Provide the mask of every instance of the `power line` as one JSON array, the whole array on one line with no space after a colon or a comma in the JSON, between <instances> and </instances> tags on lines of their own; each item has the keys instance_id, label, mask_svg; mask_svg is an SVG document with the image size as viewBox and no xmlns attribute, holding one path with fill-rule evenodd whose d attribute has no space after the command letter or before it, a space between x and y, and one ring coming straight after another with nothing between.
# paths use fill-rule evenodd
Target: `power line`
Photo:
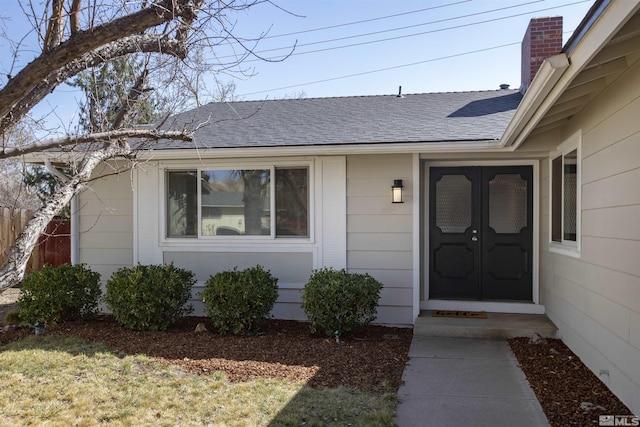
<instances>
[{"instance_id":1,"label":"power line","mask_svg":"<svg viewBox=\"0 0 640 427\"><path fill-rule=\"evenodd\" d=\"M253 95L294 88L333 81L355 77L371 74L403 68L459 57L503 48L520 44L522 42L514 42L460 53L411 63L362 72L320 80L281 87L272 89L253 92L240 95L240 97ZM565 34L573 32L574 31L566 31Z\"/></svg>"},{"instance_id":2,"label":"power line","mask_svg":"<svg viewBox=\"0 0 640 427\"><path fill-rule=\"evenodd\" d=\"M270 39L313 32L342 27L364 23L370 22L403 16L432 10L456 5L473 1L471 0L463 0L447 4L432 7L415 10L396 14L356 21L311 29L294 32L262 37L265 39Z\"/></svg>"},{"instance_id":3,"label":"power line","mask_svg":"<svg viewBox=\"0 0 640 427\"><path fill-rule=\"evenodd\" d=\"M413 37L472 26L533 14L575 5L591 1L592 0L581 0L575 2L563 4L564 5L546 8L495 18L463 24L432 30L392 37L356 43L301 52L293 52L286 57L296 56L342 49L396 40ZM360 35L352 36L335 39L304 44L299 44L297 47L314 45L353 38L393 31L398 29L391 29ZM453 20L498 11L520 6L520 5L508 7L451 18L432 22L434 23ZM254 52L257 54L286 49L290 49L293 47L283 47ZM249 59L242 62L251 62L262 61L265 59ZM430 24L426 23L406 27L398 28L401 29ZM234 55L229 55L217 57L220 59L234 57ZM522 4L526 5L543 0L538 0L533 2ZM275 60L276 56L268 59Z\"/></svg>"},{"instance_id":4,"label":"power line","mask_svg":"<svg viewBox=\"0 0 640 427\"><path fill-rule=\"evenodd\" d=\"M521 3L513 6L509 6L463 15L455 16L451 18L437 19L439 20L425 22L418 24L410 25L365 33L325 40L315 42L296 44L295 48L321 44L370 36L419 27L423 27L427 25L438 24L443 22L454 21L458 19L462 19L494 12L500 12L504 10L525 6L535 3L539 3L546 0L536 0L526 3ZM255 52L257 54L272 52L280 50L288 50L293 48L293 46L286 46L269 49L260 50ZM236 55L227 55L219 57L220 59L229 58L234 58ZM410 34L407 36L398 36L401 37L410 37L414 34ZM380 40L382 41L389 40L393 40L394 38ZM421 35L426 33L418 33L415 35ZM439 31L443 31L449 28L444 28ZM378 42L375 40L370 43ZM298 33L289 33L293 35ZM306 32L301 30L301 33ZM337 48L341 48L339 45ZM250 61L256 61L254 59Z\"/></svg>"},{"instance_id":5,"label":"power line","mask_svg":"<svg viewBox=\"0 0 640 427\"><path fill-rule=\"evenodd\" d=\"M349 78L376 73L423 64L473 54L502 48L520 44L522 42L515 42L506 44L460 53L411 63L394 66L347 75L341 76L293 85L286 86L272 89L253 92L240 95L240 97L271 92L275 91L322 83Z\"/></svg>"}]
</instances>

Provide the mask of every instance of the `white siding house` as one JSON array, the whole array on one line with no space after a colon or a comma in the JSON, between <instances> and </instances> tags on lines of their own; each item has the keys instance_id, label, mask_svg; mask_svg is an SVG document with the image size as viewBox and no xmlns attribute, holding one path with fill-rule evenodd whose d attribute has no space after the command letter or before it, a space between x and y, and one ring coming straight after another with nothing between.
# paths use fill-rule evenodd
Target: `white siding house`
<instances>
[{"instance_id":1,"label":"white siding house","mask_svg":"<svg viewBox=\"0 0 640 427\"><path fill-rule=\"evenodd\" d=\"M279 278L280 296L272 314L283 319L304 319L299 295L312 270L325 267L346 268L349 272L368 273L384 284L378 315L378 323L413 325L421 310L440 308L545 314L557 325L561 339L637 414L640 407L640 0L597 1L563 48L557 18L551 18L553 30L549 37L559 42L544 62L523 74L522 90L507 89L472 92L212 103L178 115L163 126L181 128L191 123L212 123L196 130L194 143L162 141L138 155L141 161L133 171L112 175L108 166L96 172L96 180L77 198L73 215L77 234L71 245L75 262L87 263L106 279L119 266L171 262L195 272L198 283L192 294L199 314L198 293L207 277L219 271L262 264ZM201 178L217 170L267 172L270 178L261 203L261 229L248 232L244 222L235 236L201 231L202 215L219 215L216 209L203 210ZM293 235L279 231L279 217L289 210L278 205L277 173L295 168L304 179L304 207L294 217L303 231ZM179 204L170 202L174 185L192 186L180 193L194 203L186 221L174 214ZM391 187L398 180L403 180L403 203L391 203ZM532 53L526 49L522 60L529 65ZM528 50L536 41L524 39ZM235 215L228 224L244 220ZM168 223L181 225L171 231Z\"/></svg>"},{"instance_id":2,"label":"white siding house","mask_svg":"<svg viewBox=\"0 0 640 427\"><path fill-rule=\"evenodd\" d=\"M74 204L76 211L73 219L76 239L72 247L72 253L76 253L72 262L85 263L101 275L104 282L120 267L133 265L133 207L134 199L130 172L112 174L114 165L106 165L95 170L96 176L106 176L93 182L90 189L81 193Z\"/></svg>"},{"instance_id":3,"label":"white siding house","mask_svg":"<svg viewBox=\"0 0 640 427\"><path fill-rule=\"evenodd\" d=\"M349 271L369 274L385 285L381 298L381 305L378 311L379 320L385 323L411 324L414 320L413 307L413 199L411 181L412 155L355 155L347 157L347 263ZM391 204L389 188L394 179L403 179L404 187L404 204Z\"/></svg>"}]
</instances>

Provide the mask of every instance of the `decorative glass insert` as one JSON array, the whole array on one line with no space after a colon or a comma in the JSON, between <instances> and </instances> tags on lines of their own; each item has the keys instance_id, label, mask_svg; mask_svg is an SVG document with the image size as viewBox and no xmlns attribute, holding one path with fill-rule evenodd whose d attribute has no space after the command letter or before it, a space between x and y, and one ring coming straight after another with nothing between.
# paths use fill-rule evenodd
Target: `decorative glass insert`
<instances>
[{"instance_id":1,"label":"decorative glass insert","mask_svg":"<svg viewBox=\"0 0 640 427\"><path fill-rule=\"evenodd\" d=\"M563 182L561 178L563 175L562 171L563 167L563 160L562 155L552 160L551 168L552 170L551 206L551 236L553 241L560 242L562 241L562 230L563 196L562 192Z\"/></svg>"},{"instance_id":2,"label":"decorative glass insert","mask_svg":"<svg viewBox=\"0 0 640 427\"><path fill-rule=\"evenodd\" d=\"M308 216L309 201L308 168L276 168L275 172L276 182L275 197L276 207L276 236L281 237L309 237L309 231Z\"/></svg>"},{"instance_id":3,"label":"decorative glass insert","mask_svg":"<svg viewBox=\"0 0 640 427\"><path fill-rule=\"evenodd\" d=\"M527 182L518 174L497 174L494 178L489 181L489 226L497 233L511 234L520 232L527 224Z\"/></svg>"},{"instance_id":4,"label":"decorative glass insert","mask_svg":"<svg viewBox=\"0 0 640 427\"><path fill-rule=\"evenodd\" d=\"M444 233L464 233L471 226L472 220L472 182L464 175L445 175L435 184L435 189L436 217L435 222L437 227Z\"/></svg>"},{"instance_id":5,"label":"decorative glass insert","mask_svg":"<svg viewBox=\"0 0 640 427\"><path fill-rule=\"evenodd\" d=\"M197 237L197 173L194 169L193 171L167 171L167 202L166 206L167 222L167 237Z\"/></svg>"},{"instance_id":6,"label":"decorative glass insert","mask_svg":"<svg viewBox=\"0 0 640 427\"><path fill-rule=\"evenodd\" d=\"M564 176L563 181L564 186L563 227L563 236L564 240L572 241L576 241L577 203L577 150L573 150L564 156Z\"/></svg>"},{"instance_id":7,"label":"decorative glass insert","mask_svg":"<svg viewBox=\"0 0 640 427\"><path fill-rule=\"evenodd\" d=\"M207 170L201 172L201 236L236 235L270 235L270 170Z\"/></svg>"}]
</instances>

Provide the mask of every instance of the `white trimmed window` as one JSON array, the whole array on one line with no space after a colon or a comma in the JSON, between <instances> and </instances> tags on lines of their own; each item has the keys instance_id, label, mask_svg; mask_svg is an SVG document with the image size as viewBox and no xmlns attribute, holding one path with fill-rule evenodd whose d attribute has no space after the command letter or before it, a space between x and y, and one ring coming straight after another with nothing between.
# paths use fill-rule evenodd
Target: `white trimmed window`
<instances>
[{"instance_id":1,"label":"white trimmed window","mask_svg":"<svg viewBox=\"0 0 640 427\"><path fill-rule=\"evenodd\" d=\"M272 166L241 169L199 169L167 170L165 175L166 201L166 238L213 238L219 236L230 238L249 236L256 238L306 238L310 236L309 203L309 167L285 166Z\"/></svg>"},{"instance_id":2,"label":"white trimmed window","mask_svg":"<svg viewBox=\"0 0 640 427\"><path fill-rule=\"evenodd\" d=\"M573 254L579 254L580 232L580 134L577 133L559 147L557 151L550 154L550 248Z\"/></svg>"}]
</instances>

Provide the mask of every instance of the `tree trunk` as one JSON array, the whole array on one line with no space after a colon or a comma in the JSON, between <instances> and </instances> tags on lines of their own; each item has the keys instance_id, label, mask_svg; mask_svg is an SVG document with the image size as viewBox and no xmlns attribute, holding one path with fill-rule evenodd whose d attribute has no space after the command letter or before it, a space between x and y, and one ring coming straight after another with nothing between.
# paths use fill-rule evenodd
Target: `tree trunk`
<instances>
[{"instance_id":1,"label":"tree trunk","mask_svg":"<svg viewBox=\"0 0 640 427\"><path fill-rule=\"evenodd\" d=\"M127 155L131 151L127 144L125 147L113 144L106 148L89 153L82 163L79 172L71 179L61 187L60 191L53 196L46 204L37 211L19 236L10 250L0 270L0 290L19 285L24 277L25 272L31 253L37 244L39 236L44 232L48 224L56 215L60 213L71 200L73 196L81 191L97 165L104 161L117 156Z\"/></svg>"}]
</instances>

